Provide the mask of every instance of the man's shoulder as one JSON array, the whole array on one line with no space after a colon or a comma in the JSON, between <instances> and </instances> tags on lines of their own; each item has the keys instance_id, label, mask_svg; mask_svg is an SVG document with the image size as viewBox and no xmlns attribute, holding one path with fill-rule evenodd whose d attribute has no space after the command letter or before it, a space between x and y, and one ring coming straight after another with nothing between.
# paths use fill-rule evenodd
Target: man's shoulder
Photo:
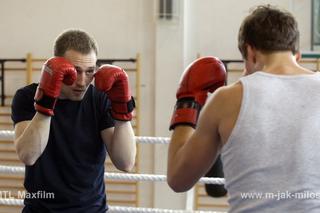
<instances>
[{"instance_id":1,"label":"man's shoulder","mask_svg":"<svg viewBox=\"0 0 320 213\"><path fill-rule=\"evenodd\" d=\"M242 85L240 81L238 81L236 82L226 86L221 87L215 92L216 94L214 95L218 97L216 98L219 99L221 101L230 101L230 99L235 99L233 98L241 97L242 95L243 86Z\"/></svg>"},{"instance_id":2,"label":"man's shoulder","mask_svg":"<svg viewBox=\"0 0 320 213\"><path fill-rule=\"evenodd\" d=\"M33 100L34 95L35 95L38 84L34 83L31 84L20 88L15 92L15 94L13 99L14 103L16 100L25 99L29 99L29 98Z\"/></svg>"},{"instance_id":3,"label":"man's shoulder","mask_svg":"<svg viewBox=\"0 0 320 213\"><path fill-rule=\"evenodd\" d=\"M238 111L241 105L242 97L242 85L239 81L232 84L218 88L214 93L209 102L209 108L215 112L215 114L218 114L222 116L228 116L228 114Z\"/></svg>"},{"instance_id":4,"label":"man's shoulder","mask_svg":"<svg viewBox=\"0 0 320 213\"><path fill-rule=\"evenodd\" d=\"M33 83L31 84L30 84L26 86L20 88L15 92L17 93L30 94L34 94L37 88L38 84L34 83Z\"/></svg>"},{"instance_id":5,"label":"man's shoulder","mask_svg":"<svg viewBox=\"0 0 320 213\"><path fill-rule=\"evenodd\" d=\"M11 117L15 124L22 121L31 120L35 113L34 106L34 95L36 91L37 85L38 84L32 84L25 86L17 90L13 98L11 106L12 113Z\"/></svg>"}]
</instances>

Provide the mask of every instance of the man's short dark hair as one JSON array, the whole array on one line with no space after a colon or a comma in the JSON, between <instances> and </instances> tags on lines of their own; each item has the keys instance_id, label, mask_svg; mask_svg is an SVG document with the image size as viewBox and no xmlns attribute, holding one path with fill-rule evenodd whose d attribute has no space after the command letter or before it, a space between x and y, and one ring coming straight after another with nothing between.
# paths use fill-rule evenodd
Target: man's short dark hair
<instances>
[{"instance_id":1,"label":"man's short dark hair","mask_svg":"<svg viewBox=\"0 0 320 213\"><path fill-rule=\"evenodd\" d=\"M247 45L249 45L264 53L270 53L276 51L291 51L294 55L299 49L299 32L296 20L290 13L286 11L282 11L270 5L266 5L264 6L259 6L254 9L251 14L244 19L240 28L238 36L238 47L244 59L248 58L247 57Z\"/></svg>"},{"instance_id":2,"label":"man's short dark hair","mask_svg":"<svg viewBox=\"0 0 320 213\"><path fill-rule=\"evenodd\" d=\"M94 51L97 56L98 53L97 44L95 40L87 33L84 31L77 29L70 29L66 31L65 31L57 37L54 47L54 55L57 56L64 56L65 52L68 50L74 50L79 52L83 54L88 54L92 51Z\"/></svg>"}]
</instances>

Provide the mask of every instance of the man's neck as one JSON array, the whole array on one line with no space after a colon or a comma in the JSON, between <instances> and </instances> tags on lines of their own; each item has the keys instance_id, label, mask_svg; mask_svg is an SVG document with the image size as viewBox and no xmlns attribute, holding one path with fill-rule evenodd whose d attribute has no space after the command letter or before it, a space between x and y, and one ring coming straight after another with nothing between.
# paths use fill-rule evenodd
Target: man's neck
<instances>
[{"instance_id":1,"label":"man's neck","mask_svg":"<svg viewBox=\"0 0 320 213\"><path fill-rule=\"evenodd\" d=\"M313 72L304 68L299 65L297 61L295 56L289 51L285 51L283 52L279 52L268 54L263 54L261 53L257 55L257 58L260 63L262 66L261 72L262 71L273 74L286 75L290 75L309 74L313 74Z\"/></svg>"}]
</instances>

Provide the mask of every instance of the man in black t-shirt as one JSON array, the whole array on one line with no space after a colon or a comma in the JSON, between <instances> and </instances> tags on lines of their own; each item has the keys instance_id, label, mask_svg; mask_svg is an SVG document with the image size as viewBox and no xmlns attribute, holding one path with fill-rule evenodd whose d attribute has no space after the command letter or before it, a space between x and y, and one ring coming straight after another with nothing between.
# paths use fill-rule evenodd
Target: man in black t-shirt
<instances>
[{"instance_id":1,"label":"man in black t-shirt","mask_svg":"<svg viewBox=\"0 0 320 213\"><path fill-rule=\"evenodd\" d=\"M135 160L136 150L134 135L130 121L134 107L134 102L130 93L127 74L119 67L108 65L104 65L96 71L97 49L96 43L86 32L79 30L67 30L56 39L54 50L54 57L50 58L43 66L39 84L32 84L18 90L14 97L12 105L12 119L15 125L15 145L19 157L26 166L25 180L24 184L27 191L31 196L26 196L24 201L25 205L23 212L41 213L48 212L71 213L101 213L107 210L104 180L104 163L107 151L115 166L122 171L128 171L132 169ZM90 85L94 78L95 86Z\"/></svg>"}]
</instances>

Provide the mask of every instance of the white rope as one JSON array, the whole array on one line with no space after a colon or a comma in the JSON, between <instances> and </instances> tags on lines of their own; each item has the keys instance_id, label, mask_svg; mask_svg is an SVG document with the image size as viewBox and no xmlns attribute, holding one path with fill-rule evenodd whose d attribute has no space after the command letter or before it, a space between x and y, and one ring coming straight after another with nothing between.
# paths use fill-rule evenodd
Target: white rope
<instances>
[{"instance_id":1,"label":"white rope","mask_svg":"<svg viewBox=\"0 0 320 213\"><path fill-rule=\"evenodd\" d=\"M8 166L0 165L0 173L16 174L24 174L25 172L25 168L23 167L12 166Z\"/></svg>"},{"instance_id":2,"label":"white rope","mask_svg":"<svg viewBox=\"0 0 320 213\"><path fill-rule=\"evenodd\" d=\"M119 206L109 206L109 208L108 212L119 212L142 213L193 213L191 212L198 213L221 213L223 212L204 211L198 211L174 210L167 209L147 208L129 207ZM24 204L22 199L0 199L0 205L15 206L23 206Z\"/></svg>"},{"instance_id":3,"label":"white rope","mask_svg":"<svg viewBox=\"0 0 320 213\"><path fill-rule=\"evenodd\" d=\"M105 173L105 178L110 179L122 180L143 181L166 181L166 177L165 175L161 175L139 174L132 174L110 173ZM138 136L140 137L136 137L137 142L144 143L155 144L153 143L162 144L168 144L170 140L169 138L161 137L144 137ZM4 166L0 165L0 172L5 173L13 173L24 174L24 167L14 167ZM224 185L224 178L202 178L198 181L201 183L214 184ZM0 130L0 139L8 138L9 139L13 139L14 133L13 131L4 130Z\"/></svg>"},{"instance_id":4,"label":"white rope","mask_svg":"<svg viewBox=\"0 0 320 213\"><path fill-rule=\"evenodd\" d=\"M14 131L4 130L0 130L0 139L5 140L13 140L14 136Z\"/></svg>"},{"instance_id":5,"label":"white rope","mask_svg":"<svg viewBox=\"0 0 320 213\"><path fill-rule=\"evenodd\" d=\"M106 179L119 180L140 181L160 181L165 182L166 180L166 176L164 175L144 174L140 174L120 173L111 173L107 172L103 175ZM25 168L24 167L8 166L0 165L0 173L20 174L24 174L25 170ZM225 183L224 178L213 178L203 177L198 181L199 183L214 184L222 185Z\"/></svg>"},{"instance_id":6,"label":"white rope","mask_svg":"<svg viewBox=\"0 0 320 213\"><path fill-rule=\"evenodd\" d=\"M223 212L207 211L201 211L183 210L177 210L165 209L149 208L145 208L129 207L113 206L109 206L109 211L107 212L121 212L140 213L221 213Z\"/></svg>"},{"instance_id":7,"label":"white rope","mask_svg":"<svg viewBox=\"0 0 320 213\"><path fill-rule=\"evenodd\" d=\"M156 144L169 144L170 142L170 138L164 137L151 137L141 136L137 136L136 139L137 142L139 143Z\"/></svg>"},{"instance_id":8,"label":"white rope","mask_svg":"<svg viewBox=\"0 0 320 213\"><path fill-rule=\"evenodd\" d=\"M170 140L169 138L165 137L154 137L140 136L136 136L135 138L137 142L137 143L152 144L169 144ZM0 130L0 139L3 140L13 140L14 136L14 131L4 130Z\"/></svg>"},{"instance_id":9,"label":"white rope","mask_svg":"<svg viewBox=\"0 0 320 213\"><path fill-rule=\"evenodd\" d=\"M154 181L165 182L167 179L165 175L144 174L138 174L118 173L107 173L109 172L105 173L105 178L108 179L120 180L139 181ZM224 178L212 178L204 177L206 178L202 178L198 181L199 183L216 184L223 185L224 183Z\"/></svg>"},{"instance_id":10,"label":"white rope","mask_svg":"<svg viewBox=\"0 0 320 213\"><path fill-rule=\"evenodd\" d=\"M15 205L20 206L24 205L23 202L23 200L21 199L0 199L0 205L8 205L10 206Z\"/></svg>"}]
</instances>

